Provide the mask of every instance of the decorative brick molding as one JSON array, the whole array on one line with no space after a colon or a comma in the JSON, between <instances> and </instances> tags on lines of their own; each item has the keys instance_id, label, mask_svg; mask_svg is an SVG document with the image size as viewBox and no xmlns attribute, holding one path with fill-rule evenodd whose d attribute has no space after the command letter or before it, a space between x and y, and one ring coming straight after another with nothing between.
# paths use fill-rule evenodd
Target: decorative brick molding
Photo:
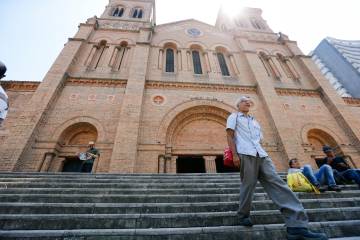
<instances>
[{"instance_id":1,"label":"decorative brick molding","mask_svg":"<svg viewBox=\"0 0 360 240\"><path fill-rule=\"evenodd\" d=\"M113 30L132 31L138 32L142 28L149 28L151 27L149 23L141 22L120 22L116 20L115 21L111 19L103 19L99 21L99 29L105 29L109 30L109 29Z\"/></svg>"},{"instance_id":2,"label":"decorative brick molding","mask_svg":"<svg viewBox=\"0 0 360 240\"><path fill-rule=\"evenodd\" d=\"M161 95L154 95L152 98L152 103L157 106L164 105L165 101L165 97Z\"/></svg>"},{"instance_id":3,"label":"decorative brick molding","mask_svg":"<svg viewBox=\"0 0 360 240\"><path fill-rule=\"evenodd\" d=\"M194 90L214 91L219 92L231 92L252 93L256 93L257 90L256 87L250 86L235 86L219 84L215 84L193 83L171 82L149 81L146 84L146 88L149 89L178 89L185 90L183 89Z\"/></svg>"},{"instance_id":4,"label":"decorative brick molding","mask_svg":"<svg viewBox=\"0 0 360 240\"><path fill-rule=\"evenodd\" d=\"M0 81L1 85L4 89L6 91L11 91L28 92L33 92L37 89L41 82L33 81Z\"/></svg>"},{"instance_id":5,"label":"decorative brick molding","mask_svg":"<svg viewBox=\"0 0 360 240\"><path fill-rule=\"evenodd\" d=\"M67 85L78 86L92 86L109 87L113 87L126 88L127 81L126 80L122 80L104 79L91 79L73 78L69 78L66 83Z\"/></svg>"},{"instance_id":6,"label":"decorative brick molding","mask_svg":"<svg viewBox=\"0 0 360 240\"><path fill-rule=\"evenodd\" d=\"M60 125L56 126L50 134L51 138L50 141L55 142L57 142L60 138L60 136L64 133L66 129L77 124L84 123L91 125L96 129L97 133L97 142L106 142L107 137L106 136L106 132L105 127L102 122L95 118L86 116L79 116L81 117L76 117L68 120L64 122Z\"/></svg>"},{"instance_id":7,"label":"decorative brick molding","mask_svg":"<svg viewBox=\"0 0 360 240\"><path fill-rule=\"evenodd\" d=\"M215 100L192 100L181 103L169 111L162 120L157 135L157 142L161 144L166 144L170 143L176 129L180 126L182 121L186 119L193 119L197 117L204 119L211 117L212 119L217 121L221 123L225 126L226 120L230 113L235 111L236 109L231 106L219 101Z\"/></svg>"},{"instance_id":8,"label":"decorative brick molding","mask_svg":"<svg viewBox=\"0 0 360 240\"><path fill-rule=\"evenodd\" d=\"M322 132L327 134L333 138L336 143L339 144L344 143L344 139L341 138L339 134L334 131L336 130L334 130L329 127L328 126L316 123L306 123L300 130L300 135L302 142L302 146L310 146L310 144L308 140L308 134L310 130L319 130Z\"/></svg>"},{"instance_id":9,"label":"decorative brick molding","mask_svg":"<svg viewBox=\"0 0 360 240\"><path fill-rule=\"evenodd\" d=\"M319 97L321 96L319 92L315 90L311 90L297 89L279 88L276 88L276 91L279 96L294 96L311 97Z\"/></svg>"},{"instance_id":10,"label":"decorative brick molding","mask_svg":"<svg viewBox=\"0 0 360 240\"><path fill-rule=\"evenodd\" d=\"M360 107L360 98L359 98L343 97L343 99L346 104Z\"/></svg>"}]
</instances>

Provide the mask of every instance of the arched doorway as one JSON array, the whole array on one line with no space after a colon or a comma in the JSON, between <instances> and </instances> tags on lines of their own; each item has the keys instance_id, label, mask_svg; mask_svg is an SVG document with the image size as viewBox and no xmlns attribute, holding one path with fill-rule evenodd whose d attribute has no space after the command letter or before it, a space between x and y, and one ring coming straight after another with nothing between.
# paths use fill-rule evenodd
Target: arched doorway
<instances>
[{"instance_id":1,"label":"arched doorway","mask_svg":"<svg viewBox=\"0 0 360 240\"><path fill-rule=\"evenodd\" d=\"M226 131L226 120L230 113L223 109L215 106L199 105L184 110L176 115L168 127L166 135L166 154L172 156L173 172L184 173L220 172L217 169L220 162L219 157L221 158L225 146L227 146Z\"/></svg>"},{"instance_id":2,"label":"arched doorway","mask_svg":"<svg viewBox=\"0 0 360 240\"><path fill-rule=\"evenodd\" d=\"M89 141L96 141L98 137L98 132L95 126L89 123L83 122L79 122L81 123L76 123L70 126L64 130L60 137L58 141L58 145L60 146L59 157L63 159L62 163L60 167L60 171L65 172L81 172L82 161L77 157L78 153L86 151Z\"/></svg>"},{"instance_id":3,"label":"arched doorway","mask_svg":"<svg viewBox=\"0 0 360 240\"><path fill-rule=\"evenodd\" d=\"M322 147L325 145L327 145L331 147L337 152L341 153L341 150L334 138L329 134L322 130L318 129L312 129L308 131L307 137L308 141L312 148L314 152L318 152L316 153L322 152Z\"/></svg>"},{"instance_id":4,"label":"arched doorway","mask_svg":"<svg viewBox=\"0 0 360 240\"><path fill-rule=\"evenodd\" d=\"M323 150L322 152L322 148L325 144L333 148L336 155L343 155L342 151L339 145L336 141L331 135L324 131L319 129L310 129L307 134L307 139L312 149L312 153L311 156L316 162L319 167L320 163L324 157Z\"/></svg>"},{"instance_id":5,"label":"arched doorway","mask_svg":"<svg viewBox=\"0 0 360 240\"><path fill-rule=\"evenodd\" d=\"M195 156L197 155L190 156L192 155L188 156L184 155L185 156L179 156L177 159L176 163L176 167L177 173L204 173L206 172L205 159L201 156Z\"/></svg>"}]
</instances>

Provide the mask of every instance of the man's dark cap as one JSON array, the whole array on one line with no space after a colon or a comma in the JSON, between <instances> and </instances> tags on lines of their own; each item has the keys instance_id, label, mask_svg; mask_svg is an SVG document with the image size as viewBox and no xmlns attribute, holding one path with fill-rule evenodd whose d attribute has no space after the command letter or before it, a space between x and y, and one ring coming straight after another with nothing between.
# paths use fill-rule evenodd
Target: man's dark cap
<instances>
[{"instance_id":1,"label":"man's dark cap","mask_svg":"<svg viewBox=\"0 0 360 240\"><path fill-rule=\"evenodd\" d=\"M323 148L322 148L324 153L330 152L334 150L329 146L325 145L324 144Z\"/></svg>"}]
</instances>

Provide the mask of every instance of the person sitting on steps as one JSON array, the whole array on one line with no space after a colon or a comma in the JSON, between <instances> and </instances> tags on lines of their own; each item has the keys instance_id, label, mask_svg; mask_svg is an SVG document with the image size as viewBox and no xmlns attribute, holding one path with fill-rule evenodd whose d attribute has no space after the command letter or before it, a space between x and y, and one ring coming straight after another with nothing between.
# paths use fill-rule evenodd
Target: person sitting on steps
<instances>
[{"instance_id":1,"label":"person sitting on steps","mask_svg":"<svg viewBox=\"0 0 360 240\"><path fill-rule=\"evenodd\" d=\"M304 165L304 167L301 167L301 165L298 159L294 158L290 160L289 161L289 165L288 174L299 172L301 172L310 182L312 184L321 192L323 192L327 190L340 192L341 188L337 185L334 178L332 169L329 165L325 164L321 166L319 170L314 173L313 168L309 165ZM327 184L328 186L329 187L321 186L321 184L322 184Z\"/></svg>"},{"instance_id":2,"label":"person sitting on steps","mask_svg":"<svg viewBox=\"0 0 360 240\"><path fill-rule=\"evenodd\" d=\"M354 181L358 184L359 190L360 188L360 169L352 169L344 159L343 157L337 156L335 154L333 150L330 146L324 145L323 147L323 151L326 155L327 156L323 159L322 164L326 164L331 166L334 172L334 175L337 175L349 181Z\"/></svg>"}]
</instances>

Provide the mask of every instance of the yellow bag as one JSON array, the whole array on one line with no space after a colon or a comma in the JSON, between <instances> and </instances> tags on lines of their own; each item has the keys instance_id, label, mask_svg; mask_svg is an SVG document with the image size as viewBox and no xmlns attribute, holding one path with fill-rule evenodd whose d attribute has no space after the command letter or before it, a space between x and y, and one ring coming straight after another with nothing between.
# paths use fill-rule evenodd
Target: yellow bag
<instances>
[{"instance_id":1,"label":"yellow bag","mask_svg":"<svg viewBox=\"0 0 360 240\"><path fill-rule=\"evenodd\" d=\"M310 182L301 172L296 172L298 173L292 173L287 175L287 183L291 190L295 192L314 192L318 194L320 193L318 189L313 186Z\"/></svg>"}]
</instances>

